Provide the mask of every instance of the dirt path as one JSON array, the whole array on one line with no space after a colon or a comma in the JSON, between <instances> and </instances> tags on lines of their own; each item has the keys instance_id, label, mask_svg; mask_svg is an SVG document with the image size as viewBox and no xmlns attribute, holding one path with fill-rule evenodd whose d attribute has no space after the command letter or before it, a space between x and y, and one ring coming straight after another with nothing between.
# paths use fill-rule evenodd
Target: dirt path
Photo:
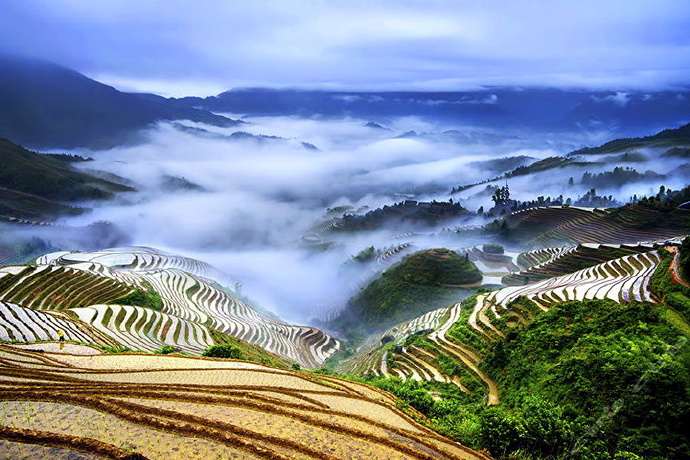
<instances>
[{"instance_id":1,"label":"dirt path","mask_svg":"<svg viewBox=\"0 0 690 460\"><path fill-rule=\"evenodd\" d=\"M680 252L676 246L666 246L665 249L674 254L673 260L670 267L674 281L679 283L684 286L690 288L690 284L684 280L680 272L679 260L680 256Z\"/></svg>"},{"instance_id":2,"label":"dirt path","mask_svg":"<svg viewBox=\"0 0 690 460\"><path fill-rule=\"evenodd\" d=\"M27 344L10 344L10 346L27 350L41 351L55 353L63 353L75 355L99 355L103 353L102 351L94 347L87 345L76 344L68 342L61 342L54 341L50 342L38 342Z\"/></svg>"}]
</instances>

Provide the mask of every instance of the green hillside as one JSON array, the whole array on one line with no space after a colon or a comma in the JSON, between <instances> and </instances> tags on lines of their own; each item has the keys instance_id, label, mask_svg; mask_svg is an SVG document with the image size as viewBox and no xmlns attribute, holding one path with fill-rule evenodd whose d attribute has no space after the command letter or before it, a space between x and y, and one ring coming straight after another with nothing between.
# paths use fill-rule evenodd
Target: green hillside
<instances>
[{"instance_id":1,"label":"green hillside","mask_svg":"<svg viewBox=\"0 0 690 460\"><path fill-rule=\"evenodd\" d=\"M490 316L488 320L467 321L480 297L464 300L451 326L412 333L404 341L382 345L389 350L385 358L390 375L405 375L413 371L424 377L422 383L408 377L403 380L373 372L364 372L366 382L396 394L404 403L424 413L437 430L475 449L487 449L496 460L615 460L628 459L677 460L690 459L690 441L686 430L690 420L690 289L675 281L671 271L673 253L659 248L659 263L648 281L653 299L641 302L628 293L617 301L606 298L584 301L553 302L547 312L522 295L510 304L501 318ZM689 238L676 248L680 251L679 264L686 269L690 255ZM534 297L542 305L546 297Z\"/></svg>"},{"instance_id":2,"label":"green hillside","mask_svg":"<svg viewBox=\"0 0 690 460\"><path fill-rule=\"evenodd\" d=\"M455 299L462 298L464 293L469 292L467 288L482 281L482 272L470 261L454 252L447 249L431 249L413 254L386 271L365 287L349 301L346 311L334 322L337 327L347 329L361 327L367 330L384 328L442 306Z\"/></svg>"},{"instance_id":3,"label":"green hillside","mask_svg":"<svg viewBox=\"0 0 690 460\"><path fill-rule=\"evenodd\" d=\"M21 218L32 220L45 220L57 215L79 213L78 209L71 207L66 203L111 198L114 193L134 190L130 187L98 178L75 169L67 162L55 158L30 151L4 138L0 138L0 199L0 216Z\"/></svg>"}]
</instances>

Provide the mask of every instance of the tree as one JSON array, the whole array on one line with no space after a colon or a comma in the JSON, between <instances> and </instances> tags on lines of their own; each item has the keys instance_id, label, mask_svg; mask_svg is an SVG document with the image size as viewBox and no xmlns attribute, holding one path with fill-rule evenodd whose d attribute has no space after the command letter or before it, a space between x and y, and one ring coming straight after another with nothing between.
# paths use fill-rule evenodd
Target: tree
<instances>
[{"instance_id":1,"label":"tree","mask_svg":"<svg viewBox=\"0 0 690 460\"><path fill-rule=\"evenodd\" d=\"M496 206L500 206L504 205L508 203L510 199L510 193L508 185L506 185L497 189L494 193L492 197L492 202L493 200Z\"/></svg>"}]
</instances>

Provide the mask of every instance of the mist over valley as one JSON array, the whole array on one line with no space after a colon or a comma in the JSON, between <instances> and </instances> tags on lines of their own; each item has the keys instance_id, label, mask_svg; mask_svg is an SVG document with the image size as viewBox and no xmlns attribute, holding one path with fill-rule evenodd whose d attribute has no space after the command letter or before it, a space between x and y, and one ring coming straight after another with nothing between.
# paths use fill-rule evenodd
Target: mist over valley
<instances>
[{"instance_id":1,"label":"mist over valley","mask_svg":"<svg viewBox=\"0 0 690 460\"><path fill-rule=\"evenodd\" d=\"M683 1L481 2L383 2L286 0L282 2L7 0L0 7L0 458L226 459L690 460L690 90L689 5Z\"/></svg>"}]
</instances>

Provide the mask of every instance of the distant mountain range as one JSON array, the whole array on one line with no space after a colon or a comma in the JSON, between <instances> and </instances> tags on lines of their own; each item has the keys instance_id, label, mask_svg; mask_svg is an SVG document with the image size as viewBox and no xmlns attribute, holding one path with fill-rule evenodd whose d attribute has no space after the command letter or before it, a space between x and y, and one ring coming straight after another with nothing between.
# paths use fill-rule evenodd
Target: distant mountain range
<instances>
[{"instance_id":1,"label":"distant mountain range","mask_svg":"<svg viewBox=\"0 0 690 460\"><path fill-rule=\"evenodd\" d=\"M234 126L243 123L216 113L231 113L249 116L294 116L328 118L354 117L369 120L369 127L379 127L398 117L413 116L446 123L450 126L470 125L474 127L516 132L562 132L584 130L608 130L615 136L637 136L690 122L690 90L651 92L625 92L506 87L459 92L361 92L264 89L235 89L207 98L190 97L175 99L149 94L126 93L91 79L75 71L47 62L0 56L0 136L32 148L109 148L123 144L143 141L142 130L159 121L190 120L218 126Z\"/></svg>"},{"instance_id":2,"label":"distant mountain range","mask_svg":"<svg viewBox=\"0 0 690 460\"><path fill-rule=\"evenodd\" d=\"M634 92L567 90L548 88L527 88L505 87L462 92L341 92L298 90L248 89L235 89L216 96L204 98L183 98L176 101L186 107L194 107L206 110L255 116L351 117L373 120L369 126L375 126L400 116L413 116L478 127L543 131L565 131L599 129L611 131L617 135L635 136L690 122L690 91Z\"/></svg>"},{"instance_id":3,"label":"distant mountain range","mask_svg":"<svg viewBox=\"0 0 690 460\"><path fill-rule=\"evenodd\" d=\"M80 147L107 148L135 141L139 131L158 121L185 119L221 126L230 126L242 123L203 110L172 104L164 98L156 95L125 93L91 79L75 71L47 62L0 56L0 135L20 144L36 148L75 148Z\"/></svg>"}]
</instances>

